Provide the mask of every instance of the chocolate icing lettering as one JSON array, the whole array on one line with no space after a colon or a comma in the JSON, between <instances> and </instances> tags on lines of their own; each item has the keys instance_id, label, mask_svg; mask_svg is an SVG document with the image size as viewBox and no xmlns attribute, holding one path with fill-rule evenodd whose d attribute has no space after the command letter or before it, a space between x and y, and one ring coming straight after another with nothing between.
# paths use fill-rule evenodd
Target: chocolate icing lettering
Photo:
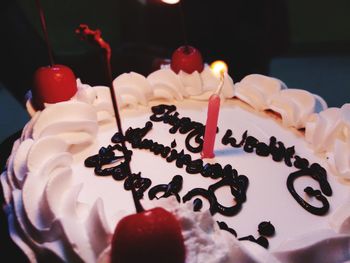
<instances>
[{"instance_id":1,"label":"chocolate icing lettering","mask_svg":"<svg viewBox=\"0 0 350 263\"><path fill-rule=\"evenodd\" d=\"M285 165L289 167L293 166L299 170L290 174L287 180L287 188L295 200L307 211L315 215L325 215L329 209L329 203L327 199L324 195L328 196L332 196L332 191L327 179L327 173L325 169L318 164L312 164L309 168L309 161L295 154L294 146L286 148L284 144L276 139L274 136L270 137L270 141L269 145L262 142L252 136L247 135L247 131L245 131L239 144L236 143L236 139L232 137L233 132L228 129L222 139L222 143L226 145L230 144L233 148L242 147L245 152L250 153L255 152L257 155L266 157L271 155L272 159L277 162L284 161ZM320 183L321 190L315 190L310 187L306 187L304 191L311 197L314 197L321 202L322 206L318 207L313 206L305 201L295 190L294 185L295 180L302 176L308 176Z\"/></svg>"},{"instance_id":2,"label":"chocolate icing lettering","mask_svg":"<svg viewBox=\"0 0 350 263\"><path fill-rule=\"evenodd\" d=\"M211 214L219 213L226 216L235 216L241 209L243 204L246 200L246 194L249 183L248 177L241 175L228 164L223 167L220 163L204 163L201 158L193 160L191 155L185 153L184 149L178 151L176 148L177 144L174 139L169 147L149 139L144 138L151 130L153 126L152 122L162 122L171 126L169 130L171 134L178 133L187 134L185 141L186 149L193 153L199 153L202 149L205 126L186 117L180 117L174 105L161 105L152 107L151 121L146 122L144 127L127 129L124 137L118 132L112 138L113 146L102 147L97 154L89 157L85 161L85 165L94 169L96 176L111 176L118 181L124 180L124 190L136 189L137 198L141 199L149 187L148 196L150 200L175 196L178 202L187 202L193 199L193 211L200 211L203 206L202 198L209 202L209 210ZM268 143L261 142L246 131L242 135L239 141L233 137L233 133L230 129L225 132L221 143L236 148L241 148L248 153L253 153L262 157L271 157L274 162L284 162L286 166L298 169L289 175L286 182L288 190L295 200L306 210L315 215L325 215L329 209L329 203L326 196L332 196L332 190L327 180L327 172L322 166L316 163L310 164L308 160L295 154L294 146L288 148L273 136L271 136ZM171 163L172 161L179 168L184 168L188 174L199 174L206 178L207 177L220 180L206 188L193 188L181 198L180 193L183 183L183 178L179 175L174 176L169 184L161 184L151 187L151 179L141 177L141 173L130 174L127 164L131 161L132 152L121 145L125 142L129 142L133 148L147 150ZM308 176L319 183L320 190L308 186L303 190L308 196L313 197L320 202L321 206L314 206L307 202L296 192L294 184L297 179L304 176ZM260 222L258 231L261 236L257 239L251 235L239 238L239 240L249 240L257 243L267 248L269 244L266 238L274 235L276 228L269 222ZM228 186L235 204L227 208L218 202L215 192L223 186ZM219 227L237 236L236 231L223 222L218 221Z\"/></svg>"},{"instance_id":3,"label":"chocolate icing lettering","mask_svg":"<svg viewBox=\"0 0 350 263\"><path fill-rule=\"evenodd\" d=\"M194 197L198 195L204 197L209 201L210 207L209 209L212 215L218 212L219 213L226 216L233 216L237 214L240 210L243 204L246 200L246 192L248 185L248 178L243 175L238 175L237 171L230 166L232 165L226 165L224 169L223 176L221 180L214 184L210 185L208 189L196 188L188 192L183 198L184 203L190 200ZM234 197L235 205L228 207L221 205L218 201L215 194L216 190L224 186L229 186L232 196Z\"/></svg>"},{"instance_id":4,"label":"chocolate icing lettering","mask_svg":"<svg viewBox=\"0 0 350 263\"><path fill-rule=\"evenodd\" d=\"M262 222L258 225L258 230L259 234L265 236L270 237L274 235L275 233L275 229L273 225L272 226L271 222L264 221Z\"/></svg>"},{"instance_id":5,"label":"chocolate icing lettering","mask_svg":"<svg viewBox=\"0 0 350 263\"><path fill-rule=\"evenodd\" d=\"M227 231L236 237L237 237L237 234L235 230L234 229L229 227L225 222L221 221L217 221L218 225L219 225L220 229Z\"/></svg>"},{"instance_id":6,"label":"chocolate icing lettering","mask_svg":"<svg viewBox=\"0 0 350 263\"><path fill-rule=\"evenodd\" d=\"M327 174L325 169L318 164L314 163L308 168L304 168L298 171L294 172L290 174L287 180L287 187L289 191L296 201L305 209L309 212L316 215L324 215L328 212L329 208L329 203L326 197L323 196L323 194L330 196L332 195L332 190L327 180ZM321 202L322 206L320 207L316 207L306 202L296 191L294 187L294 181L298 178L304 176L309 176L315 180L320 184L321 191L319 190L315 190L309 186L304 189L305 193L310 197L314 197Z\"/></svg>"},{"instance_id":7,"label":"chocolate icing lettering","mask_svg":"<svg viewBox=\"0 0 350 263\"><path fill-rule=\"evenodd\" d=\"M153 115L151 115L150 120L157 122L161 122L166 123L172 126L169 130L170 133L175 134L178 130L182 134L188 134L185 140L186 148L191 152L196 153L200 153L202 149L203 142L203 138L205 127L204 125L198 122L193 121L187 117L179 118L179 114L176 110L176 107L173 105L169 105L161 104L163 105L153 106L152 109Z\"/></svg>"},{"instance_id":8,"label":"chocolate icing lettering","mask_svg":"<svg viewBox=\"0 0 350 263\"><path fill-rule=\"evenodd\" d=\"M149 200L153 200L154 198L158 199L162 198L166 198L172 195L174 195L179 203L181 202L181 197L180 199L179 192L181 191L183 183L183 179L181 175L176 175L169 184L163 184L157 185L151 188L148 193ZM159 197L156 195L163 191L163 195L159 196Z\"/></svg>"}]
</instances>

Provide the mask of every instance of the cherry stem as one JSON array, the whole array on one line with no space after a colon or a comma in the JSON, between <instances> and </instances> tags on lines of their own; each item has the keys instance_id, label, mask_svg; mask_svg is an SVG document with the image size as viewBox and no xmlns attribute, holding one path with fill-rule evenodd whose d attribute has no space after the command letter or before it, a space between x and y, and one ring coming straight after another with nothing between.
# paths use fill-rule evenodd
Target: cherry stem
<instances>
[{"instance_id":1,"label":"cherry stem","mask_svg":"<svg viewBox=\"0 0 350 263\"><path fill-rule=\"evenodd\" d=\"M189 55L191 53L191 49L190 49L189 45L185 45L183 51L185 54Z\"/></svg>"},{"instance_id":2,"label":"cherry stem","mask_svg":"<svg viewBox=\"0 0 350 263\"><path fill-rule=\"evenodd\" d=\"M110 89L113 107L115 114L116 121L119 133L121 134L123 139L121 141L123 149L127 149L126 147L123 130L122 127L121 120L117 103L115 91L113 87L113 81L111 67L110 58L109 54L111 54L111 52L106 51L105 54L106 67L110 85L109 84ZM139 198L137 198L135 187L133 185L132 189L131 187L132 195L135 207L137 213L140 213L144 211L144 209L141 204ZM131 160L127 160L129 161L126 161L127 165L127 170L128 176L131 176L132 174L131 170L130 163Z\"/></svg>"},{"instance_id":3,"label":"cherry stem","mask_svg":"<svg viewBox=\"0 0 350 263\"><path fill-rule=\"evenodd\" d=\"M47 48L49 60L49 61L51 68L54 64L53 54L51 45L49 41L46 21L44 13L40 0L36 0L36 5L39 12L41 26L43 33L45 41Z\"/></svg>"},{"instance_id":4,"label":"cherry stem","mask_svg":"<svg viewBox=\"0 0 350 263\"><path fill-rule=\"evenodd\" d=\"M119 110L117 102L116 97L115 91L113 87L113 82L111 62L111 49L109 44L102 39L100 30L92 30L86 25L81 24L75 32L84 40L89 40L94 43L98 45L100 48L104 50L105 60L105 64L108 78L109 88L111 95L112 103L115 114L116 123L118 128L118 132L121 134L123 139L121 141L123 149L127 149L125 142L124 132L123 132ZM131 189L135 207L137 213L143 212L144 210L136 193L135 186ZM126 161L127 167L127 171L128 177L132 175L130 164L130 160Z\"/></svg>"},{"instance_id":5,"label":"cherry stem","mask_svg":"<svg viewBox=\"0 0 350 263\"><path fill-rule=\"evenodd\" d=\"M181 4L181 0L178 2L178 6L180 17L182 30L183 38L183 40L186 48L188 46L188 42L187 33L186 29L185 16L182 3Z\"/></svg>"}]
</instances>

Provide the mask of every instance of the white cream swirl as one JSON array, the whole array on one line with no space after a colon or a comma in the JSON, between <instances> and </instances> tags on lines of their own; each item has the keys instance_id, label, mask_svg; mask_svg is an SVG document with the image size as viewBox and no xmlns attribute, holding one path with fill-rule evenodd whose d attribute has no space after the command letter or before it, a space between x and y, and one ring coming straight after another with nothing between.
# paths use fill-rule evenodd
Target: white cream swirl
<instances>
[{"instance_id":1,"label":"white cream swirl","mask_svg":"<svg viewBox=\"0 0 350 263\"><path fill-rule=\"evenodd\" d=\"M211 94L216 90L220 83L220 79L214 74L208 65L205 65L204 69L201 73L195 72L191 74L180 71L179 74L174 73L169 67L165 67L150 74L147 78L135 72L125 73L118 76L113 82L113 86L116 96L119 108L132 107L137 107L137 105L142 105L146 106L150 100L160 99L164 99L169 101L174 100L180 100L187 98L198 100L208 100ZM113 110L110 91L109 87L103 86L96 86L92 87L82 83L80 79L77 79L77 85L78 91L71 99L71 101L80 101L89 104L94 107L97 112L97 118L99 122L107 122L113 120ZM233 81L228 74L224 75L224 83L221 95L222 98L233 98L234 85ZM31 116L34 116L36 112L30 100L27 100L27 109ZM51 107L46 102L45 107Z\"/></svg>"},{"instance_id":2,"label":"white cream swirl","mask_svg":"<svg viewBox=\"0 0 350 263\"><path fill-rule=\"evenodd\" d=\"M330 108L318 114L315 114L310 117L306 125L305 134L306 140L311 144L315 151L322 153L326 153L328 157L328 162L333 170L340 176L347 179L350 179L350 104L345 104L340 108Z\"/></svg>"},{"instance_id":3,"label":"white cream swirl","mask_svg":"<svg viewBox=\"0 0 350 263\"><path fill-rule=\"evenodd\" d=\"M201 73L196 71L191 74L181 71L177 74L171 70L169 66L166 66L150 74L147 78L153 88L154 94L154 98L161 98L169 100L174 99L180 100L184 98L188 98L196 100L208 100L211 94L216 90L220 83L220 79L214 74L208 65L206 65ZM224 79L224 83L221 95L224 98L232 98L234 87L233 81L229 75L225 73Z\"/></svg>"},{"instance_id":4,"label":"white cream swirl","mask_svg":"<svg viewBox=\"0 0 350 263\"><path fill-rule=\"evenodd\" d=\"M242 79L240 82L235 84L234 96L238 98L251 106L258 111L271 110L281 115L283 125L287 127L293 127L298 129L303 128L310 115L318 111L323 110L328 106L324 103L323 99L318 96L304 90L296 89L288 89L285 83L284 83L278 79L258 74L251 74Z\"/></svg>"},{"instance_id":5,"label":"white cream swirl","mask_svg":"<svg viewBox=\"0 0 350 263\"><path fill-rule=\"evenodd\" d=\"M129 105L134 106L138 104L147 105L149 100L152 96L152 89L150 85L147 81L144 76L134 72L126 73L122 74L116 78L113 82L113 86L117 97L116 99L121 102L121 105L118 105L122 108Z\"/></svg>"},{"instance_id":6,"label":"white cream swirl","mask_svg":"<svg viewBox=\"0 0 350 263\"><path fill-rule=\"evenodd\" d=\"M259 245L255 244L246 247L244 243L239 241L231 234L227 231L222 231L208 210L201 212L193 212L193 205L189 203L180 205L174 197L168 197L170 198L153 201L144 202L145 207L150 208L156 206L161 207L173 213L179 221L182 229L182 233L186 249L186 256L185 263L231 263L233 262L248 263L258 262L263 263L278 263L277 259Z\"/></svg>"},{"instance_id":7,"label":"white cream swirl","mask_svg":"<svg viewBox=\"0 0 350 263\"><path fill-rule=\"evenodd\" d=\"M103 205L99 199L91 208L77 200L82 185L75 185L73 181L74 175L71 168L73 161L73 146L79 144L81 150L94 141L96 137L98 127L97 114L94 107L88 104L77 101L69 101L50 105L41 112L37 112L35 116L23 131L22 137L17 141L7 164L7 170L2 174L1 179L5 192L6 210L11 227L10 232L12 238L22 249L31 262L36 262L49 251L51 255L57 257L66 262L81 260L85 262L95 262L100 255L110 242L111 231L106 221Z\"/></svg>"},{"instance_id":8,"label":"white cream swirl","mask_svg":"<svg viewBox=\"0 0 350 263\"><path fill-rule=\"evenodd\" d=\"M241 100L252 106L255 110L265 110L269 108L268 104L270 96L278 93L281 89L285 89L288 87L284 83L277 79L262 75L258 74L252 74L245 77L239 82L235 84L235 88L234 95Z\"/></svg>"},{"instance_id":9,"label":"white cream swirl","mask_svg":"<svg viewBox=\"0 0 350 263\"><path fill-rule=\"evenodd\" d=\"M78 79L77 82L78 91L76 95L71 99L79 101L87 103L94 107L94 108L97 113L97 119L99 123L107 122L112 120L114 115L112 104L110 89L105 86L94 86L93 88L89 85L81 83L80 79Z\"/></svg>"},{"instance_id":10,"label":"white cream swirl","mask_svg":"<svg viewBox=\"0 0 350 263\"><path fill-rule=\"evenodd\" d=\"M283 125L287 127L304 128L306 121L311 114L314 113L316 102L314 96L310 93L306 91L297 89L285 89L273 95L269 98L269 109L280 114L282 119Z\"/></svg>"}]
</instances>

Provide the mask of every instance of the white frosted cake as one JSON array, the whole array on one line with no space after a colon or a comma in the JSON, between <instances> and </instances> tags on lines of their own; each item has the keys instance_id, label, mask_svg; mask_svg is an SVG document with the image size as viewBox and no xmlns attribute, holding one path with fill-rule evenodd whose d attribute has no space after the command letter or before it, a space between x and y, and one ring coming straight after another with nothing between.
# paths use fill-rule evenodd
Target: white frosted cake
<instances>
[{"instance_id":1,"label":"white frosted cake","mask_svg":"<svg viewBox=\"0 0 350 263\"><path fill-rule=\"evenodd\" d=\"M78 81L78 92L71 100L48 105L41 111L35 111L28 105L32 118L23 130L22 136L15 143L5 171L1 176L11 237L31 262L44 262L48 257L67 262L109 262L111 241L115 227L124 216L135 213L133 198L130 190L133 184L144 208L162 206L175 214L181 225L186 251L186 263L214 262L343 262L350 259L349 193L350 163L350 104L339 108L329 108L321 98L303 90L289 89L280 80L260 75L249 75L237 84L225 74L215 147L215 159L201 159L201 149L209 95L215 91L220 81L206 65L202 72L189 74L181 71L177 74L165 67L145 77L136 73L127 73L115 78L114 84L128 151L122 149L108 87L100 86L91 87ZM125 175L123 166L129 157L132 176Z\"/></svg>"}]
</instances>

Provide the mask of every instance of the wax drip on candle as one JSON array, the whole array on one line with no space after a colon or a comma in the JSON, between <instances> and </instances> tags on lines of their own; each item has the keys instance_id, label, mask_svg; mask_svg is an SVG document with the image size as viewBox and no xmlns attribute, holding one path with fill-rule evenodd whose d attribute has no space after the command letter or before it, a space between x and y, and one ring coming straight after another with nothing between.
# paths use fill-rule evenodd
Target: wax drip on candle
<instances>
[{"instance_id":1,"label":"wax drip on candle","mask_svg":"<svg viewBox=\"0 0 350 263\"><path fill-rule=\"evenodd\" d=\"M99 47L104 50L105 58L105 64L107 72L109 85L109 89L111 93L112 103L115 114L116 121L118 129L118 132L123 136L121 142L124 149L127 149L125 144L124 133L122 127L115 91L113 86L113 82L111 66L111 49L109 44L102 38L100 29L94 30L90 29L86 24L80 24L78 28L75 31L78 36L83 40L87 40L95 44ZM139 199L137 198L135 189L133 187L131 190L135 206L137 213L145 211L141 204ZM128 173L130 176L132 172L130 166L130 161L126 161Z\"/></svg>"},{"instance_id":2,"label":"wax drip on candle","mask_svg":"<svg viewBox=\"0 0 350 263\"><path fill-rule=\"evenodd\" d=\"M212 64L211 67L214 74L220 74L220 81L218 86L216 90L210 97L208 103L207 117L205 129L203 145L203 149L201 153L201 158L215 158L214 149L216 135L218 119L219 115L221 101L220 96L222 89L224 85L224 80L225 72L227 69L227 65L221 61L217 61Z\"/></svg>"},{"instance_id":3,"label":"wax drip on candle","mask_svg":"<svg viewBox=\"0 0 350 263\"><path fill-rule=\"evenodd\" d=\"M220 96L222 89L224 85L224 77L225 73L226 72L222 71L220 73L220 82L215 92L213 93L215 94L219 96Z\"/></svg>"}]
</instances>

